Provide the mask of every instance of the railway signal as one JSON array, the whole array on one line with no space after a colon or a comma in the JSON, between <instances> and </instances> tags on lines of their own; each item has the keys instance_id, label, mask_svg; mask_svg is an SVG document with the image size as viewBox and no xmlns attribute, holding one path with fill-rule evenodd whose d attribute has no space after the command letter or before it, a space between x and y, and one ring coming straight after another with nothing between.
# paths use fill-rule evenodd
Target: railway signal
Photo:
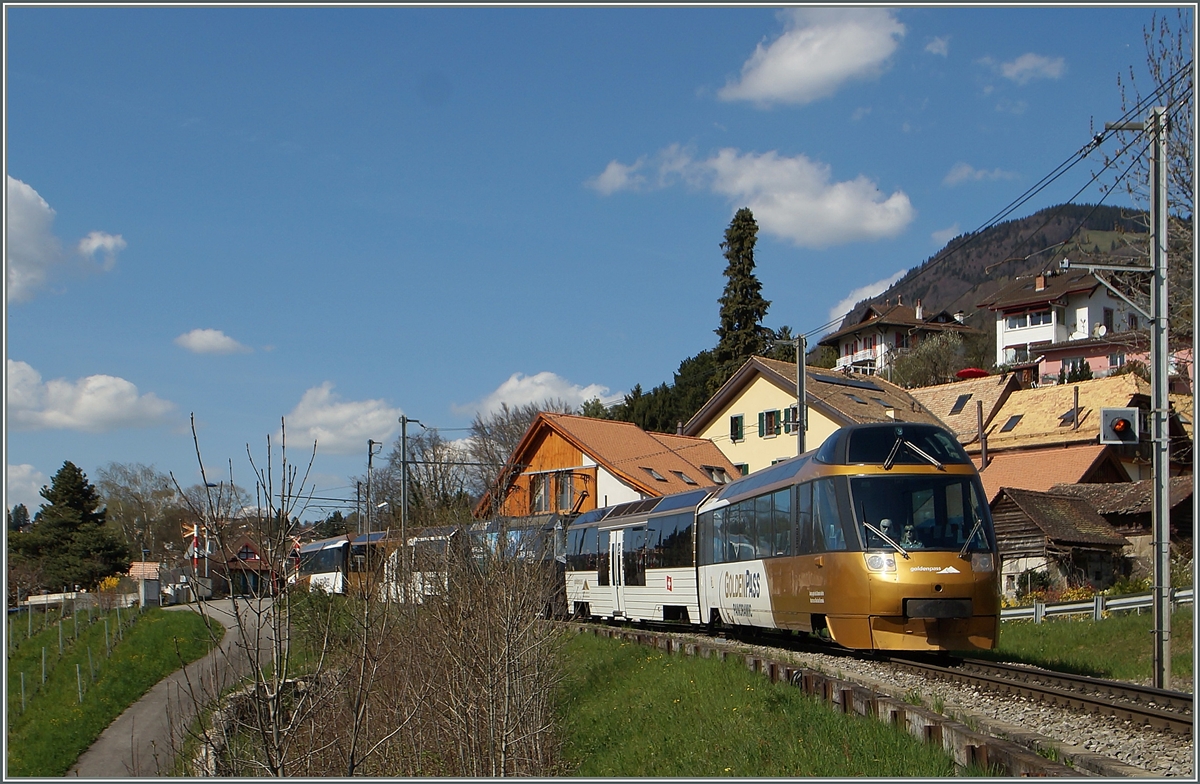
<instances>
[{"instance_id":1,"label":"railway signal","mask_svg":"<svg viewBox=\"0 0 1200 784\"><path fill-rule=\"evenodd\" d=\"M1099 443L1119 445L1124 444L1138 444L1140 435L1139 428L1139 409L1134 407L1101 408L1100 435Z\"/></svg>"}]
</instances>

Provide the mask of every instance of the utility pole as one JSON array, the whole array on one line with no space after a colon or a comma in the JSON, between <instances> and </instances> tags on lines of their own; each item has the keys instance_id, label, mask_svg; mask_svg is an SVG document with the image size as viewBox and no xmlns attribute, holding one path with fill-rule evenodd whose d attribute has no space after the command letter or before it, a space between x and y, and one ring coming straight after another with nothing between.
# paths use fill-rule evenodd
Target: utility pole
<instances>
[{"instance_id":1,"label":"utility pole","mask_svg":"<svg viewBox=\"0 0 1200 784\"><path fill-rule=\"evenodd\" d=\"M402 415L399 420L401 425L401 466L402 470L401 481L401 546L404 557L405 573L409 564L406 531L408 512L408 470L407 447L407 427L408 423L422 424L417 420L408 418L406 415Z\"/></svg>"},{"instance_id":2,"label":"utility pole","mask_svg":"<svg viewBox=\"0 0 1200 784\"><path fill-rule=\"evenodd\" d=\"M378 446L382 447L382 443L374 441L373 439L368 439L368 458L367 475L366 498L365 510L366 514L366 532L368 539L371 532L371 518L373 510L371 492L372 463L375 452L374 448Z\"/></svg>"},{"instance_id":3,"label":"utility pole","mask_svg":"<svg viewBox=\"0 0 1200 784\"><path fill-rule=\"evenodd\" d=\"M1169 369L1167 275L1167 144L1168 122L1165 107L1153 107L1146 122L1106 123L1105 130L1149 131L1152 139L1150 177L1150 224L1151 267L1137 269L1151 274L1150 302L1152 399L1151 403L1152 511L1154 563L1153 614L1154 631L1153 686L1162 689L1170 689L1170 644L1171 628L1169 458ZM1082 265L1090 269L1127 270L1131 268L1102 265Z\"/></svg>"},{"instance_id":4,"label":"utility pole","mask_svg":"<svg viewBox=\"0 0 1200 784\"><path fill-rule=\"evenodd\" d=\"M796 337L797 353L797 408L796 421L792 424L797 430L797 455L802 455L806 450L807 411L806 400L806 337L802 334Z\"/></svg>"}]
</instances>

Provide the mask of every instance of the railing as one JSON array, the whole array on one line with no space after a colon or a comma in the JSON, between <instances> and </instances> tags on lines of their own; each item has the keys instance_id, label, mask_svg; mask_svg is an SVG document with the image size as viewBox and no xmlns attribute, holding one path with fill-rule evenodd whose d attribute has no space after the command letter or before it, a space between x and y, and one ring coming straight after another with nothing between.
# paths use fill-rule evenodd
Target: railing
<instances>
[{"instance_id":1,"label":"railing","mask_svg":"<svg viewBox=\"0 0 1200 784\"><path fill-rule=\"evenodd\" d=\"M1006 608L1001 610L1001 620L1032 620L1038 624L1046 617L1066 615L1091 615L1096 620L1102 619L1105 612L1123 611L1153 607L1153 592L1112 597L1097 595L1089 600L1045 604L1036 601L1032 606ZM1170 601L1172 605L1194 603L1194 588L1184 588L1171 590Z\"/></svg>"}]
</instances>

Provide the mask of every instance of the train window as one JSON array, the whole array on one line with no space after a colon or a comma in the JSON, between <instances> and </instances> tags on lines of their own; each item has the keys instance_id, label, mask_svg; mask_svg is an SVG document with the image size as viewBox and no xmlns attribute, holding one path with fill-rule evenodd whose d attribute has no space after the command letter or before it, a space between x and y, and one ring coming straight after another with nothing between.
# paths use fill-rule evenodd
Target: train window
<instances>
[{"instance_id":1,"label":"train window","mask_svg":"<svg viewBox=\"0 0 1200 784\"><path fill-rule=\"evenodd\" d=\"M797 512L796 551L799 555L815 552L813 538L814 533L812 522L812 487L811 482L797 486Z\"/></svg>"},{"instance_id":2,"label":"train window","mask_svg":"<svg viewBox=\"0 0 1200 784\"><path fill-rule=\"evenodd\" d=\"M874 476L851 478L853 507L859 520L880 529L887 528L890 536L905 549L960 550L978 522L982 536L978 533L972 539L972 550L985 551L991 548L994 537L987 514L973 482L967 478L918 476ZM882 547L887 545L867 527L863 526L868 547Z\"/></svg>"},{"instance_id":3,"label":"train window","mask_svg":"<svg viewBox=\"0 0 1200 784\"><path fill-rule=\"evenodd\" d=\"M625 529L622 544L622 550L623 584L627 586L646 586L647 528L643 527Z\"/></svg>"},{"instance_id":4,"label":"train window","mask_svg":"<svg viewBox=\"0 0 1200 784\"><path fill-rule=\"evenodd\" d=\"M685 567L692 566L692 533L693 515L689 513L682 513L661 518L662 524L659 566L669 568Z\"/></svg>"},{"instance_id":5,"label":"train window","mask_svg":"<svg viewBox=\"0 0 1200 784\"><path fill-rule=\"evenodd\" d=\"M754 536L754 501L752 499L727 506L725 527L726 539L726 552L725 561L736 561L751 560L755 557Z\"/></svg>"},{"instance_id":6,"label":"train window","mask_svg":"<svg viewBox=\"0 0 1200 784\"><path fill-rule=\"evenodd\" d=\"M597 586L608 586L610 583L610 532L606 530L597 532Z\"/></svg>"},{"instance_id":7,"label":"train window","mask_svg":"<svg viewBox=\"0 0 1200 784\"><path fill-rule=\"evenodd\" d=\"M755 554L757 558L767 558L774 555L774 519L772 499L772 494L765 494L754 499L755 511Z\"/></svg>"},{"instance_id":8,"label":"train window","mask_svg":"<svg viewBox=\"0 0 1200 784\"><path fill-rule=\"evenodd\" d=\"M711 514L711 532L708 540L711 544L711 559L709 563L717 564L726 562L726 539L725 522L729 507L715 510Z\"/></svg>"},{"instance_id":9,"label":"train window","mask_svg":"<svg viewBox=\"0 0 1200 784\"><path fill-rule=\"evenodd\" d=\"M918 452L910 448L910 444L940 462L946 464L967 464L969 460L961 446L942 429L923 425L898 425L890 427L870 427L850 433L846 462L850 464L882 464L891 457L893 464L928 464L927 460ZM895 448L899 441L901 447Z\"/></svg>"},{"instance_id":10,"label":"train window","mask_svg":"<svg viewBox=\"0 0 1200 784\"><path fill-rule=\"evenodd\" d=\"M773 512L774 526L773 555L780 556L791 555L793 550L792 542L791 499L791 492L789 488L773 493Z\"/></svg>"},{"instance_id":11,"label":"train window","mask_svg":"<svg viewBox=\"0 0 1200 784\"><path fill-rule=\"evenodd\" d=\"M818 550L834 551L847 549L842 523L842 518L839 513L834 483L832 479L821 479L813 482L813 513L814 547L818 546L816 533L819 533L821 542Z\"/></svg>"}]
</instances>

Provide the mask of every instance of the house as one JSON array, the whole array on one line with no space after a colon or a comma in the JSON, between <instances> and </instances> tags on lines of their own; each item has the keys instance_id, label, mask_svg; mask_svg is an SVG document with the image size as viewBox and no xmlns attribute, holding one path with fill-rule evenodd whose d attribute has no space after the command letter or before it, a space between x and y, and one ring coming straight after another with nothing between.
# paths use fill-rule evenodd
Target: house
<instances>
[{"instance_id":1,"label":"house","mask_svg":"<svg viewBox=\"0 0 1200 784\"><path fill-rule=\"evenodd\" d=\"M1071 495L1083 499L1115 529L1132 543L1127 555L1140 561L1147 572L1152 568L1153 560L1152 494L1153 488L1151 479L1135 482L1096 484L1058 484L1049 488L1052 493ZM1191 475L1170 477L1169 494L1170 538L1173 547L1191 552L1194 535L1194 489Z\"/></svg>"},{"instance_id":2,"label":"house","mask_svg":"<svg viewBox=\"0 0 1200 784\"><path fill-rule=\"evenodd\" d=\"M915 347L922 340L929 336L949 331L977 334L977 330L962 323L962 313L951 315L943 311L930 315L925 313L920 300L913 306L903 305L898 297L897 304L870 305L857 323L846 326L822 338L818 345L833 347L838 357L835 368L876 375L886 372L901 353Z\"/></svg>"},{"instance_id":3,"label":"house","mask_svg":"<svg viewBox=\"0 0 1200 784\"><path fill-rule=\"evenodd\" d=\"M1018 278L978 305L994 312L996 320L996 365L1001 366L1036 364L1033 381L1048 384L1056 383L1060 370L1077 368L1086 360L1094 377L1103 377L1123 365L1129 352L1146 347L1144 323L1138 313L1091 273L1079 268L1061 272L1047 272L1031 277Z\"/></svg>"},{"instance_id":4,"label":"house","mask_svg":"<svg viewBox=\"0 0 1200 784\"><path fill-rule=\"evenodd\" d=\"M224 549L221 570L231 596L261 596L274 594L277 572L273 569L269 558L263 558L261 546L249 536L243 534L238 536Z\"/></svg>"},{"instance_id":5,"label":"house","mask_svg":"<svg viewBox=\"0 0 1200 784\"><path fill-rule=\"evenodd\" d=\"M939 419L947 429L955 433L960 443L970 444L978 441L981 426L985 428L990 424L996 413L1012 393L1022 387L1014 374L992 375L921 388L909 389L908 393Z\"/></svg>"},{"instance_id":6,"label":"house","mask_svg":"<svg viewBox=\"0 0 1200 784\"><path fill-rule=\"evenodd\" d=\"M518 444L498 482L500 494L486 493L472 512L477 519L491 519L497 515L511 518L584 512L611 505L727 483L737 475L737 469L710 440L683 435L645 432L633 423L545 412L537 415Z\"/></svg>"},{"instance_id":7,"label":"house","mask_svg":"<svg viewBox=\"0 0 1200 784\"><path fill-rule=\"evenodd\" d=\"M1069 495L1007 488L1002 489L990 505L997 538L1001 567L1002 591L1009 597L1036 587L1034 573L1041 573L1050 585L1059 587L1088 584L1097 589L1108 588L1125 570L1123 551L1130 543L1115 530L1084 499Z\"/></svg>"},{"instance_id":8,"label":"house","mask_svg":"<svg viewBox=\"0 0 1200 784\"><path fill-rule=\"evenodd\" d=\"M744 475L797 455L796 405L797 383L796 364L756 356L749 358L683 427L684 434L713 442ZM816 449L828 436L841 427L854 423L895 421L940 424L939 420L903 389L877 376L867 378L857 374L807 367L805 379L808 425L805 441L807 450Z\"/></svg>"},{"instance_id":9,"label":"house","mask_svg":"<svg viewBox=\"0 0 1200 784\"><path fill-rule=\"evenodd\" d=\"M995 499L1002 488L1007 487L1039 491L1047 491L1056 485L1094 483L1129 483L1128 474L1110 446L1097 444L1076 444L1072 445L1009 450L988 454L988 464L980 469L980 476L988 502ZM980 455L976 453L975 461L978 468Z\"/></svg>"},{"instance_id":10,"label":"house","mask_svg":"<svg viewBox=\"0 0 1200 784\"><path fill-rule=\"evenodd\" d=\"M1100 412L1102 408L1133 407L1148 411L1150 407L1150 385L1133 374L1125 374L1066 385L1047 386L1013 391L998 409L985 430L986 447L990 459L1003 450L1092 445L1098 444L1100 431ZM1124 480L1149 478L1148 444L1110 446L1129 476ZM1187 471L1190 464L1190 442L1177 415L1169 419L1172 448L1172 471L1176 473ZM971 453L981 452L979 443L966 446Z\"/></svg>"}]
</instances>

